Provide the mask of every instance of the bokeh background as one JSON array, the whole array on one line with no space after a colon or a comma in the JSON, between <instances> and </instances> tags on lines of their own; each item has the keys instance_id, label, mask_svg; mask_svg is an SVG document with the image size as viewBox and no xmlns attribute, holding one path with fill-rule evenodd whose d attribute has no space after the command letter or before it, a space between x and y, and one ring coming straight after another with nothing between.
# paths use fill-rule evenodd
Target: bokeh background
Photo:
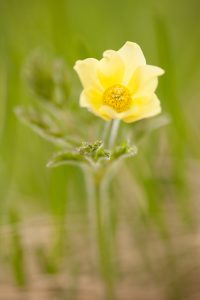
<instances>
[{"instance_id":1,"label":"bokeh background","mask_svg":"<svg viewBox=\"0 0 200 300\"><path fill-rule=\"evenodd\" d=\"M199 81L200 71L199 49L200 45L200 21L199 17L200 5L198 0L164 0L160 1L146 0L100 0L42 0L0 0L0 300L44 299L105 299L105 281L113 276L115 284L115 299L145 300L180 299L200 299L200 269L199 250L200 244L198 226L199 213L200 155ZM115 234L115 251L112 257L116 269L111 276L102 280L97 264L98 258L92 260L89 244L95 249L95 241L91 242L88 236L87 205L83 174L76 166L65 166L55 169L46 169L46 162L55 149L51 144L37 136L36 134L19 122L14 113L15 106L28 104L35 100L28 90L24 79L23 70L27 58L34 49L39 48L46 54L63 59L70 71L77 59L89 57L100 57L105 49L119 49L127 40L136 42L142 47L148 63L158 65L166 70L166 75L161 78L158 93L162 103L163 113L168 115L171 120L169 124L146 136L139 145L139 154L125 163L115 175L110 187L110 200L112 227ZM81 89L77 76L71 71L72 81L77 87L77 95ZM140 123L132 126L133 130L138 130ZM90 121L90 114L86 112L88 125ZM104 121L97 120L98 125ZM81 123L76 126L87 126ZM78 103L77 96L73 100Z\"/></svg>"}]
</instances>

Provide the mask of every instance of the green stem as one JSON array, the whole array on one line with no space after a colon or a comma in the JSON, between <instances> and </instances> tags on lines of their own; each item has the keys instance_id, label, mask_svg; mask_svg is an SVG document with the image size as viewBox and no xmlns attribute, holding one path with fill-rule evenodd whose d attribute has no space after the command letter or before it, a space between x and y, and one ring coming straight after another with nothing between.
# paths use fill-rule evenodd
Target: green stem
<instances>
[{"instance_id":1,"label":"green stem","mask_svg":"<svg viewBox=\"0 0 200 300\"><path fill-rule=\"evenodd\" d=\"M120 122L120 120L116 120L118 119L112 121L112 126L110 134L109 145L110 150L115 144L115 143L118 133Z\"/></svg>"},{"instance_id":2,"label":"green stem","mask_svg":"<svg viewBox=\"0 0 200 300\"><path fill-rule=\"evenodd\" d=\"M104 145L107 147L108 146L109 138L110 128L112 124L112 122L110 121L106 122L105 121L104 128L102 134L102 140L104 141Z\"/></svg>"},{"instance_id":3,"label":"green stem","mask_svg":"<svg viewBox=\"0 0 200 300\"><path fill-rule=\"evenodd\" d=\"M104 201L105 193L103 190L104 185L103 184L103 177L99 170L95 172L85 172L88 191L89 209L90 213L89 215L90 219L89 220L92 232L93 237L95 238L97 247L99 264L100 274L105 286L105 296L107 300L111 300L115 299L114 286L114 268L112 260L111 261L112 255L111 242L112 238L109 234L107 217L104 215L104 211L102 206Z\"/></svg>"},{"instance_id":4,"label":"green stem","mask_svg":"<svg viewBox=\"0 0 200 300\"><path fill-rule=\"evenodd\" d=\"M114 280L115 278L113 259L113 236L111 232L109 204L107 194L108 185L109 181L109 177L106 171L103 166L96 169L85 169L85 174L88 197L89 221L90 227L90 231L92 235L92 240L94 236L97 244L99 264L101 275L105 285L106 298L104 299L111 300L116 299L115 294ZM118 132L120 123L120 119L112 121L111 130L110 129L110 123L106 124L106 129L104 133L104 140L107 136L109 130L110 132L108 145L111 150L114 147Z\"/></svg>"}]
</instances>

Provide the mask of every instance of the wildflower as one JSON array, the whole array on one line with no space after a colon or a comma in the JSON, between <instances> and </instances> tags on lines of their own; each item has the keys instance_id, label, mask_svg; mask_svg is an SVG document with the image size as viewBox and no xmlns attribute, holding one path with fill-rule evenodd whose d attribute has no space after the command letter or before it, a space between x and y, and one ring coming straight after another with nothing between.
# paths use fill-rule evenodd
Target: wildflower
<instances>
[{"instance_id":1,"label":"wildflower","mask_svg":"<svg viewBox=\"0 0 200 300\"><path fill-rule=\"evenodd\" d=\"M106 120L119 119L128 123L153 116L161 112L160 102L155 93L158 82L158 76L162 75L165 72L160 68L155 66L147 65L145 58L141 49L136 43L130 42L126 42L124 46L117 51L112 50L108 50L103 53L103 58L99 60L92 58L77 61L74 67L80 79L83 86L83 90L80 97L80 106L85 107L96 115Z\"/></svg>"}]
</instances>

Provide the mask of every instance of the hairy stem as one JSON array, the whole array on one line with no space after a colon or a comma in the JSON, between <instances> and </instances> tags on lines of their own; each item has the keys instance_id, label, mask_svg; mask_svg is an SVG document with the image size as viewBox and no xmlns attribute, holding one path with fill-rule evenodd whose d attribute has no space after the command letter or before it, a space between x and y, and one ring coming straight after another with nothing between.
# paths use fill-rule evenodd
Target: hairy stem
<instances>
[{"instance_id":1,"label":"hairy stem","mask_svg":"<svg viewBox=\"0 0 200 300\"><path fill-rule=\"evenodd\" d=\"M96 249L98 254L99 268L101 276L105 286L105 294L106 300L111 300L115 299L114 292L114 268L112 258L113 257L111 244L112 238L110 234L108 223L108 214L105 214L105 209L102 207L105 206L106 197L106 193L105 188L107 185L104 186L103 182L103 178L98 172L85 172L88 194L89 218L90 226L92 237L96 244Z\"/></svg>"},{"instance_id":2,"label":"hairy stem","mask_svg":"<svg viewBox=\"0 0 200 300\"><path fill-rule=\"evenodd\" d=\"M113 120L112 122L112 126L110 134L109 144L109 148L112 148L115 144L115 143L118 133L120 122L120 120Z\"/></svg>"}]
</instances>

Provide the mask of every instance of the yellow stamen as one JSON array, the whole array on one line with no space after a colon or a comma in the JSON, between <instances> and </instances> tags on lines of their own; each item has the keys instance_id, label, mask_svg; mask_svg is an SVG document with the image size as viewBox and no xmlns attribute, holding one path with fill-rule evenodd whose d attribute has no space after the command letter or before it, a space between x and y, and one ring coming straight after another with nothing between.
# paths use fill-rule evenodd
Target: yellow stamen
<instances>
[{"instance_id":1,"label":"yellow stamen","mask_svg":"<svg viewBox=\"0 0 200 300\"><path fill-rule=\"evenodd\" d=\"M123 112L129 109L132 99L131 100L131 95L128 89L122 85L120 84L116 84L106 89L105 93L104 91L103 100L104 104L109 106L116 110L118 112Z\"/></svg>"}]
</instances>

